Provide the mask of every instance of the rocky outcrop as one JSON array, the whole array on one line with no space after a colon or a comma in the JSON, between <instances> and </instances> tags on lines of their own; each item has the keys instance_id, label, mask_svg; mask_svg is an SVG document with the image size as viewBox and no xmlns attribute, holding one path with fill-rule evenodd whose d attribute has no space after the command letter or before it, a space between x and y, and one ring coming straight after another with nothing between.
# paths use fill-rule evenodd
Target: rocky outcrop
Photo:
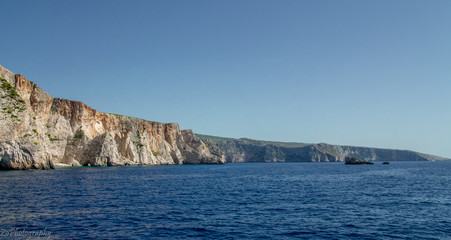
<instances>
[{"instance_id":1,"label":"rocky outcrop","mask_svg":"<svg viewBox=\"0 0 451 240\"><path fill-rule=\"evenodd\" d=\"M345 164L350 165L372 165L373 163L371 162L362 160L355 157L346 156L344 162L345 160Z\"/></svg>"},{"instance_id":2,"label":"rocky outcrop","mask_svg":"<svg viewBox=\"0 0 451 240\"><path fill-rule=\"evenodd\" d=\"M4 141L6 142L0 142L0 154L1 158L0 163L0 169L18 169L22 170L31 169L46 169L53 168L53 162L47 159L41 161L37 161L29 150L21 146L16 142Z\"/></svg>"},{"instance_id":3,"label":"rocky outcrop","mask_svg":"<svg viewBox=\"0 0 451 240\"><path fill-rule=\"evenodd\" d=\"M444 158L415 152L406 150L400 150L345 146L339 146L322 143L318 144L290 143L262 141L244 138L238 139L226 138L197 134L200 137L205 141L208 139L216 144L225 154L226 162L341 162L345 161L346 157L352 156L367 161L416 161L449 160Z\"/></svg>"},{"instance_id":4,"label":"rocky outcrop","mask_svg":"<svg viewBox=\"0 0 451 240\"><path fill-rule=\"evenodd\" d=\"M0 169L48 169L57 164L92 166L153 165L169 164L220 163L225 163L225 158L222 152L214 145L200 139L190 130L180 130L178 123L161 123L130 117L100 112L95 110L81 102L52 97L37 85L19 74L14 74L0 65L1 88L0 93L0 147Z\"/></svg>"},{"instance_id":5,"label":"rocky outcrop","mask_svg":"<svg viewBox=\"0 0 451 240\"><path fill-rule=\"evenodd\" d=\"M208 140L203 141L199 138L195 136L192 130L182 130L182 137L187 142L186 146L182 146L180 147L184 156L186 156L183 163L188 164L196 164L217 163L225 163L225 157L222 153L214 144L210 144ZM214 158L214 156L221 156L221 158Z\"/></svg>"}]
</instances>

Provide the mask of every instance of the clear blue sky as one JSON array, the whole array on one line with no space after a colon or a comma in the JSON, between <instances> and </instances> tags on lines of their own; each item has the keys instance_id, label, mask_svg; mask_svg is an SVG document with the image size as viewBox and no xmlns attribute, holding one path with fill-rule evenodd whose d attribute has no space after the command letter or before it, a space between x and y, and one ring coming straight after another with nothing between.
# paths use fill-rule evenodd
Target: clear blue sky
<instances>
[{"instance_id":1,"label":"clear blue sky","mask_svg":"<svg viewBox=\"0 0 451 240\"><path fill-rule=\"evenodd\" d=\"M281 0L222 0L100 1L44 1L1 0L0 64L14 72L23 74L54 96L82 101L100 111L122 114L162 122L178 122L183 129L189 128L199 133L229 137L247 137L256 139L380 147L413 150L451 158L451 0L411 0L340 0Z\"/></svg>"}]
</instances>

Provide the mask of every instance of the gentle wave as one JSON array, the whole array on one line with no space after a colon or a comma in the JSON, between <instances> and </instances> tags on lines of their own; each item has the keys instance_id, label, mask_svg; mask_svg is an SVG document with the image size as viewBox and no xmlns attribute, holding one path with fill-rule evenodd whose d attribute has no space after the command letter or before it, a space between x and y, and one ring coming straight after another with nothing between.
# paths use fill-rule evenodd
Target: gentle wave
<instances>
[{"instance_id":1,"label":"gentle wave","mask_svg":"<svg viewBox=\"0 0 451 240\"><path fill-rule=\"evenodd\" d=\"M451 162L395 162L388 165L377 164L369 166L348 166L338 163L307 163L200 165L153 167L91 168L68 168L49 171L1 171L0 176L3 186L0 190L0 212L1 230L5 232L17 229L30 232L44 230L51 232L51 239L214 239L254 239L259 238L294 239L448 239L451 234Z\"/></svg>"}]
</instances>

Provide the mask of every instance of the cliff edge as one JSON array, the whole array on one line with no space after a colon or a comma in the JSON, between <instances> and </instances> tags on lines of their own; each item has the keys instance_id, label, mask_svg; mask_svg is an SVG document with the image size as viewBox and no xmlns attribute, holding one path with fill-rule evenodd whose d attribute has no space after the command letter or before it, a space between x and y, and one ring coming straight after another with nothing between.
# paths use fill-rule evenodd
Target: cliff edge
<instances>
[{"instance_id":1,"label":"cliff edge","mask_svg":"<svg viewBox=\"0 0 451 240\"><path fill-rule=\"evenodd\" d=\"M385 149L365 147L345 146L332 145L324 143L312 144L289 142L284 142L264 141L245 138L236 139L230 138L225 138L199 134L195 134L205 141L209 140L215 143L218 148L225 154L226 162L230 163L237 162L344 162L346 157L354 156L365 161L426 161L451 160L446 158L416 152L407 150Z\"/></svg>"},{"instance_id":2,"label":"cliff edge","mask_svg":"<svg viewBox=\"0 0 451 240\"><path fill-rule=\"evenodd\" d=\"M148 121L131 117L99 112L81 102L58 98L54 98L42 89L38 85L19 74L15 74L0 65L0 101L1 105L0 116L0 169L49 169L59 165L80 166L162 165L167 164L212 164L225 163L225 158L222 152L213 144L199 138L190 130L180 130L178 123L161 123Z\"/></svg>"}]
</instances>

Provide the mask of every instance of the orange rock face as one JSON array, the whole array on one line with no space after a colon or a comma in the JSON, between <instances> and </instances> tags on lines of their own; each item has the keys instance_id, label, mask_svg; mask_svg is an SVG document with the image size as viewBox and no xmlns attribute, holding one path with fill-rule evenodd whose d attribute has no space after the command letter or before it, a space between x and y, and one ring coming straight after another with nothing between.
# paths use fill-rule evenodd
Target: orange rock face
<instances>
[{"instance_id":1,"label":"orange rock face","mask_svg":"<svg viewBox=\"0 0 451 240\"><path fill-rule=\"evenodd\" d=\"M45 169L64 164L68 165L101 166L142 165L220 163L225 163L225 157L215 146L207 145L190 130L180 130L178 123L161 123L148 121L131 117L99 112L81 102L52 97L37 85L19 74L14 74L0 65L0 77L2 81L2 87L0 91L2 108L0 115L0 168L7 169Z\"/></svg>"}]
</instances>

